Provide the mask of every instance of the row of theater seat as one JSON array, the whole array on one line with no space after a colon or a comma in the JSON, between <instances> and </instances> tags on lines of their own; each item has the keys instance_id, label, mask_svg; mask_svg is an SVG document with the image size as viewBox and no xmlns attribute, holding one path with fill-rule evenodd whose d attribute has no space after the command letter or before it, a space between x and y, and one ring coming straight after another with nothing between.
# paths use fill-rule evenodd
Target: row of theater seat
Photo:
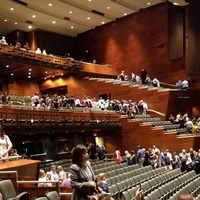
<instances>
[{"instance_id":1,"label":"row of theater seat","mask_svg":"<svg viewBox=\"0 0 200 200\"><path fill-rule=\"evenodd\" d=\"M181 194L183 188L188 185L191 181L199 180L199 176L193 171L192 171L188 173L182 173L179 168L175 170L171 171L165 173L159 174L154 177L148 177L150 178L145 180L141 180L136 185L130 188L122 190L121 193L117 192L113 192L112 190L114 186L111 186L111 191L110 191L115 199L120 199L129 200L133 199L140 183L141 183L144 193L144 199L147 200L159 200L157 199L167 200L173 197L176 193L180 192ZM200 186L200 183L197 184ZM117 183L116 186L118 185ZM187 191L190 192L192 191Z\"/></svg>"}]
</instances>

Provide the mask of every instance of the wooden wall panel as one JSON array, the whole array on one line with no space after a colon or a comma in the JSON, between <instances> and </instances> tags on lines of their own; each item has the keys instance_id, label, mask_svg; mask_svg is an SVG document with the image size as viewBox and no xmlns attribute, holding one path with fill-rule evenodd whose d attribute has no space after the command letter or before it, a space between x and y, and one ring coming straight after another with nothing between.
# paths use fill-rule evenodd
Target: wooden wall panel
<instances>
[{"instance_id":1,"label":"wooden wall panel","mask_svg":"<svg viewBox=\"0 0 200 200\"><path fill-rule=\"evenodd\" d=\"M14 94L27 95L31 95L35 93L35 92L39 92L40 91L38 83L34 82L18 80L14 80L10 79L7 84L8 89L7 90L9 94Z\"/></svg>"},{"instance_id":2,"label":"wooden wall panel","mask_svg":"<svg viewBox=\"0 0 200 200\"><path fill-rule=\"evenodd\" d=\"M137 146L140 145L146 149L147 149L155 145L161 150L165 150L168 149L172 152L176 151L177 152L181 152L182 148L183 149L189 150L191 147L198 151L199 148L200 136L178 137L176 137L176 133L175 132L167 133L163 133L163 129L154 129L150 126L152 125L141 126L140 122L133 122L135 121L129 122L126 118L122 118L124 119L121 119L123 135L122 138L122 146L121 151L124 152L125 150L129 150L129 151L133 150L137 151Z\"/></svg>"},{"instance_id":3,"label":"wooden wall panel","mask_svg":"<svg viewBox=\"0 0 200 200\"><path fill-rule=\"evenodd\" d=\"M148 75L152 78L156 77L162 81L175 84L179 79L183 79L187 77L185 61L185 57L174 61L168 61L168 3L164 3L140 11L140 12L118 19L114 23L109 23L101 27L96 27L95 29L79 35L77 38L77 43L83 44L78 47L80 52L89 48L92 55L97 61L104 63L108 63L114 66L119 74L123 69L127 75L130 76L132 71L133 72L140 75L140 72L142 68L146 69Z\"/></svg>"}]
</instances>

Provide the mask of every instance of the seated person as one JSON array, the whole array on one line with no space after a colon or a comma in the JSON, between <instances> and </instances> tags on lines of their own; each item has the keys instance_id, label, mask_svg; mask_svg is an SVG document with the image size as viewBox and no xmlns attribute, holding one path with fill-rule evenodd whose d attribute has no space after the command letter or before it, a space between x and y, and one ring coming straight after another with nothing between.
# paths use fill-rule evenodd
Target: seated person
<instances>
[{"instance_id":1,"label":"seated person","mask_svg":"<svg viewBox=\"0 0 200 200\"><path fill-rule=\"evenodd\" d=\"M187 89L189 86L189 84L187 80L183 80L185 81L182 81L182 86L183 84L182 89Z\"/></svg>"},{"instance_id":2,"label":"seated person","mask_svg":"<svg viewBox=\"0 0 200 200\"><path fill-rule=\"evenodd\" d=\"M155 77L152 81L153 86L156 87L160 87L160 83L158 79L156 78Z\"/></svg>"},{"instance_id":3,"label":"seated person","mask_svg":"<svg viewBox=\"0 0 200 200\"><path fill-rule=\"evenodd\" d=\"M181 80L179 80L177 84L176 82L177 89L182 89L183 85Z\"/></svg>"},{"instance_id":4,"label":"seated person","mask_svg":"<svg viewBox=\"0 0 200 200\"><path fill-rule=\"evenodd\" d=\"M109 189L108 185L106 181L106 178L104 173L100 173L98 176L98 183L97 183L99 188L103 191L101 192L104 192L109 193Z\"/></svg>"},{"instance_id":5,"label":"seated person","mask_svg":"<svg viewBox=\"0 0 200 200\"><path fill-rule=\"evenodd\" d=\"M52 183L47 183L44 181L49 181L49 179L47 178L44 170L40 169L39 173L39 177L38 181L43 181L40 183L38 183L38 187L51 187L52 185Z\"/></svg>"}]
</instances>

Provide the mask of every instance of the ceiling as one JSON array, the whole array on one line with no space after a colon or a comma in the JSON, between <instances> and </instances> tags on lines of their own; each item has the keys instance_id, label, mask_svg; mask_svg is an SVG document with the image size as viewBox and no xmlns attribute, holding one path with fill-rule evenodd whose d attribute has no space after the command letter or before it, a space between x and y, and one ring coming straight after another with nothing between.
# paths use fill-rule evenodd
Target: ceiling
<instances>
[{"instance_id":1,"label":"ceiling","mask_svg":"<svg viewBox=\"0 0 200 200\"><path fill-rule=\"evenodd\" d=\"M21 30L27 32L31 31L35 29L40 29L65 35L75 37L79 34L95 28L96 27L114 21L119 18L124 17L133 13L138 12L141 10L160 3L167 2L168 0L0 0L0 38L15 30ZM75 72L41 66L34 67L34 63L18 62L14 59L5 57L0 55L0 66L1 72L0 76L6 78L40 80L46 77L56 76L57 77L62 75L60 74L71 73L75 73ZM187 5L186 0L169 0L171 3L175 3L181 6ZM31 78L28 78L29 76L31 65L32 67Z\"/></svg>"},{"instance_id":2,"label":"ceiling","mask_svg":"<svg viewBox=\"0 0 200 200\"><path fill-rule=\"evenodd\" d=\"M66 35L70 36L75 37L79 34L87 31L101 25L114 21L118 18L120 18L131 14L154 5L168 1L168 0L4 0L0 0L0 35L1 37L15 30L22 30L28 32L35 29L41 29ZM183 6L187 4L184 0L169 0L169 1Z\"/></svg>"}]
</instances>

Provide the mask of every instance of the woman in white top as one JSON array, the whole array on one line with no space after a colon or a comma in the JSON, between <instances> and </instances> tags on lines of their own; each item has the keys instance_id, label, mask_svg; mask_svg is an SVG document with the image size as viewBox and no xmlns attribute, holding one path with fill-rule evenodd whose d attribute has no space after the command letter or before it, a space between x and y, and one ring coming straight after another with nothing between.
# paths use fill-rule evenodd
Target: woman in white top
<instances>
[{"instance_id":1,"label":"woman in white top","mask_svg":"<svg viewBox=\"0 0 200 200\"><path fill-rule=\"evenodd\" d=\"M1 127L0 128L0 158L3 159L8 158L9 154L10 149L11 151L12 145L10 138L5 134L5 133Z\"/></svg>"}]
</instances>

